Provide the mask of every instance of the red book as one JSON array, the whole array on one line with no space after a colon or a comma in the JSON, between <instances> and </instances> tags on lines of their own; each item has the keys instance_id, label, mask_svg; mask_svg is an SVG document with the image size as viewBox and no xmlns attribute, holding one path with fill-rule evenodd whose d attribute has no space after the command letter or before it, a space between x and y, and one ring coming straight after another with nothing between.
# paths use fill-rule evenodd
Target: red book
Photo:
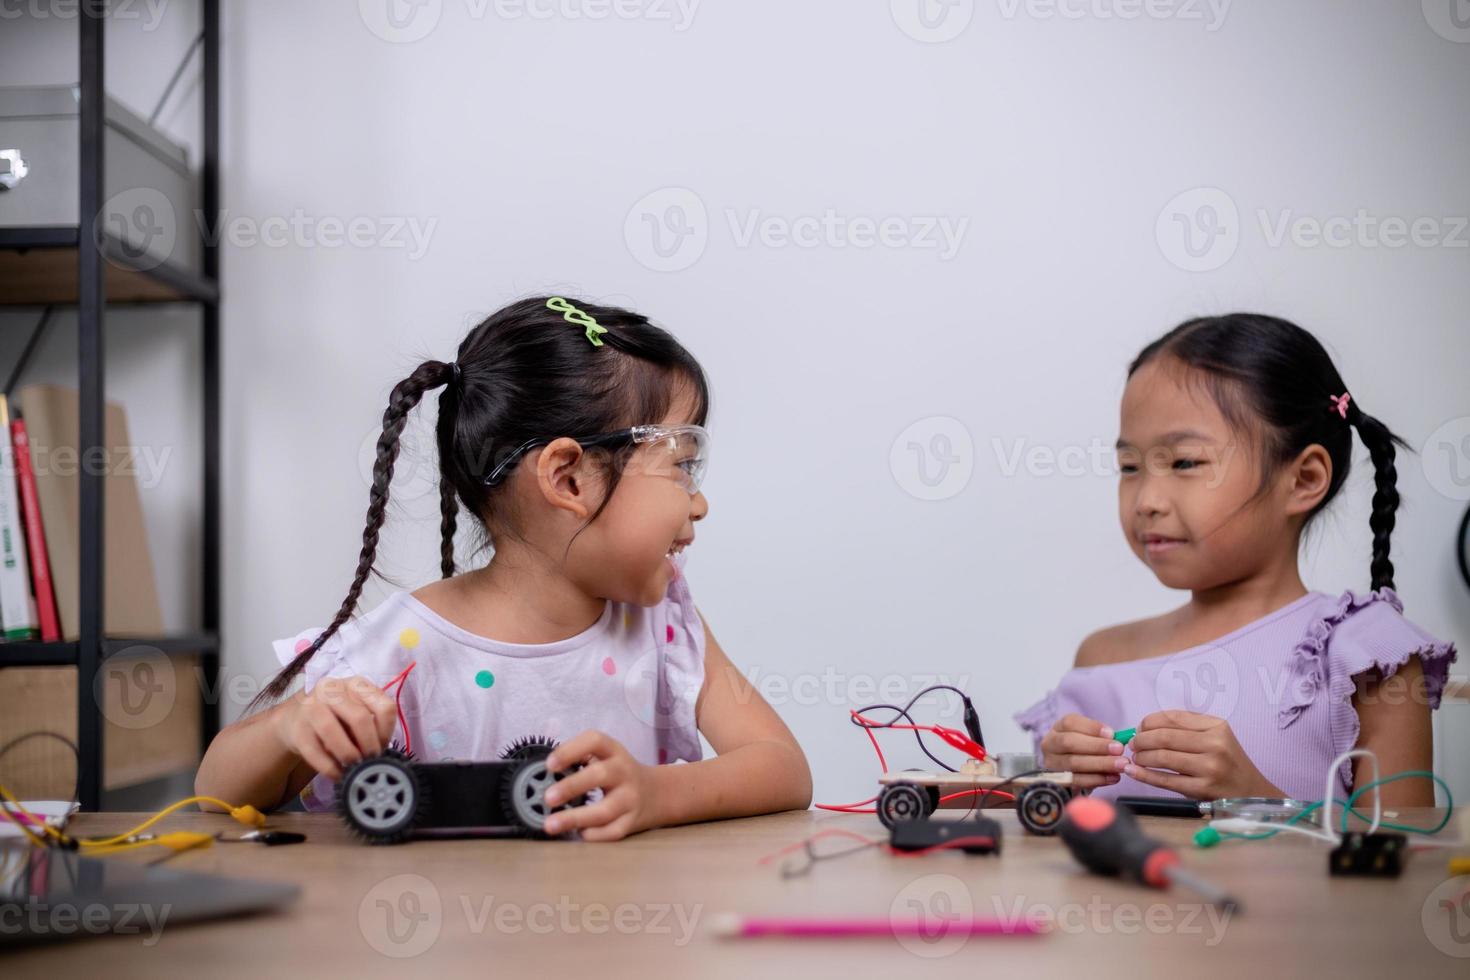
<instances>
[{"instance_id":1,"label":"red book","mask_svg":"<svg viewBox=\"0 0 1470 980\"><path fill-rule=\"evenodd\" d=\"M13 442L17 480L30 560L30 566L42 641L47 642L58 641L62 638L38 500L37 491L25 420L16 416L11 422L11 434Z\"/></svg>"}]
</instances>

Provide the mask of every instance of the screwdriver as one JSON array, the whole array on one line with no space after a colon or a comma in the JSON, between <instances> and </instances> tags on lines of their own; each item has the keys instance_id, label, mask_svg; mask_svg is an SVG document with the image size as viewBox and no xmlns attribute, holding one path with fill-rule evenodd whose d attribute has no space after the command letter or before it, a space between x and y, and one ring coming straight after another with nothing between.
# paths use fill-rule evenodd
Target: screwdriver
<instances>
[{"instance_id":1,"label":"screwdriver","mask_svg":"<svg viewBox=\"0 0 1470 980\"><path fill-rule=\"evenodd\" d=\"M1133 813L1102 799L1084 796L1074 798L1067 804L1059 829L1060 835L1075 858L1092 872L1105 875L1119 875L1154 888L1164 889L1176 884L1192 890L1208 901L1234 911L1240 911L1240 904L1219 887L1194 875L1180 866L1178 853L1163 843L1145 836Z\"/></svg>"}]
</instances>

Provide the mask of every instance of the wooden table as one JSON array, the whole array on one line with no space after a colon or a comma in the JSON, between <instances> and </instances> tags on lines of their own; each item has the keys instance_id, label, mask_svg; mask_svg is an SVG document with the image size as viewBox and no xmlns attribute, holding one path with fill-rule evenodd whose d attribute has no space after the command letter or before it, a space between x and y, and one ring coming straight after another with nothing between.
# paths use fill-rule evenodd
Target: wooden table
<instances>
[{"instance_id":1,"label":"wooden table","mask_svg":"<svg viewBox=\"0 0 1470 980\"><path fill-rule=\"evenodd\" d=\"M272 826L308 833L306 844L269 848L255 844L221 844L172 858L172 868L294 881L304 890L293 907L248 918L167 926L151 948L137 936L106 936L10 953L0 960L9 976L395 976L416 975L573 978L692 976L909 977L1046 977L1067 969L1079 977L1158 975L1252 977L1284 975L1467 977L1470 966L1470 907L1440 908L1438 898L1463 893L1470 878L1448 881L1446 849L1414 853L1402 878L1386 880L1332 878L1326 873L1327 845L1293 835L1199 851L1188 844L1200 821L1144 817L1148 832L1179 845L1189 866L1237 894L1244 910L1232 917L1183 893L1162 893L1083 873L1057 839L1026 836L1009 812L997 813L1005 832L1003 854L898 856L872 849L817 864L800 877L782 878L778 860L759 865L759 858L819 831L840 828L876 837L882 830L875 817L810 811L660 830L614 844L459 839L372 848L353 841L332 816L291 814L272 817ZM919 939L720 939L708 928L719 913L801 916L909 917L926 908L933 917L966 910L985 917L1035 914L1057 920L1045 935ZM137 822L135 814L84 814L72 827L79 834L118 832ZM192 813L171 819L172 829L240 830L228 817ZM1470 814L1462 807L1444 835L1470 837ZM1426 905L1442 944L1458 958L1435 948L1423 923ZM1403 811L1405 822L1432 821L1435 810ZM823 852L852 846L834 836L816 843ZM1457 913L1458 942L1445 925Z\"/></svg>"}]
</instances>

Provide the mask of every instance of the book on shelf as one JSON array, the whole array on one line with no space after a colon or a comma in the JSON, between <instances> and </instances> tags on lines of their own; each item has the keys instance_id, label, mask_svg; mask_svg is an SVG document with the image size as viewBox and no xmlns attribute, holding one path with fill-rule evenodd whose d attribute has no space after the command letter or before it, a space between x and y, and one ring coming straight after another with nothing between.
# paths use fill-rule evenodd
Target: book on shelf
<instances>
[{"instance_id":1,"label":"book on shelf","mask_svg":"<svg viewBox=\"0 0 1470 980\"><path fill-rule=\"evenodd\" d=\"M15 415L10 422L11 440L14 454L16 477L31 573L32 589L39 621L41 640L45 642L60 641L61 633L37 491L27 426L23 418Z\"/></svg>"},{"instance_id":2,"label":"book on shelf","mask_svg":"<svg viewBox=\"0 0 1470 980\"><path fill-rule=\"evenodd\" d=\"M36 604L31 591L31 580L18 491L16 462L10 437L10 410L7 396L0 392L0 458L0 541L0 626L6 641L35 639L39 634Z\"/></svg>"},{"instance_id":3,"label":"book on shelf","mask_svg":"<svg viewBox=\"0 0 1470 980\"><path fill-rule=\"evenodd\" d=\"M24 386L16 394L17 409L25 424L29 468L34 484L48 573L61 639L76 640L80 636L79 525L81 468L98 465L97 458L82 459L79 449L79 395L73 387L41 384ZM120 404L109 402L104 405L103 455L104 595L103 626L107 636L153 636L162 633L162 617L151 558L125 411Z\"/></svg>"}]
</instances>

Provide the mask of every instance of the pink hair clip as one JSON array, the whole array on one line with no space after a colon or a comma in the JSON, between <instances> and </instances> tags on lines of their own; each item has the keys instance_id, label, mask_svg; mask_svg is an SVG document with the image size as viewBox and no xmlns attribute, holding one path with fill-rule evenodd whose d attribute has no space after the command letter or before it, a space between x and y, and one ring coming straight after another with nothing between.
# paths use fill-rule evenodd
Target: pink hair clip
<instances>
[{"instance_id":1,"label":"pink hair clip","mask_svg":"<svg viewBox=\"0 0 1470 980\"><path fill-rule=\"evenodd\" d=\"M1330 400L1341 417L1346 421L1348 414L1348 408L1350 400L1350 394L1346 392L1340 396L1328 396Z\"/></svg>"}]
</instances>

